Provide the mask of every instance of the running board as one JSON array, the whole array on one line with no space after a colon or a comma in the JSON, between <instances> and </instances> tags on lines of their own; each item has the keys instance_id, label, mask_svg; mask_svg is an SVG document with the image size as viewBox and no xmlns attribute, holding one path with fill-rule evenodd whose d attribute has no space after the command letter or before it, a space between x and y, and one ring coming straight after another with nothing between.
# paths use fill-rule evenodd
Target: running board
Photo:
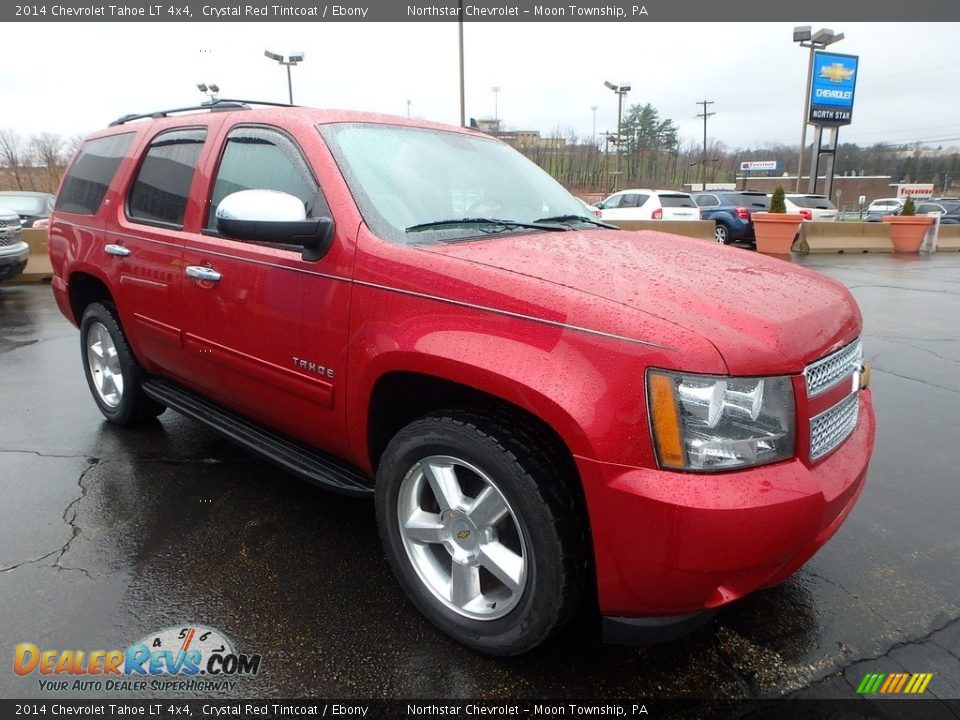
<instances>
[{"instance_id":1,"label":"running board","mask_svg":"<svg viewBox=\"0 0 960 720\"><path fill-rule=\"evenodd\" d=\"M173 410L202 423L231 440L253 451L292 474L328 489L354 496L369 496L373 490L373 479L351 464L292 440L166 380L152 378L143 382L143 390L146 395Z\"/></svg>"}]
</instances>

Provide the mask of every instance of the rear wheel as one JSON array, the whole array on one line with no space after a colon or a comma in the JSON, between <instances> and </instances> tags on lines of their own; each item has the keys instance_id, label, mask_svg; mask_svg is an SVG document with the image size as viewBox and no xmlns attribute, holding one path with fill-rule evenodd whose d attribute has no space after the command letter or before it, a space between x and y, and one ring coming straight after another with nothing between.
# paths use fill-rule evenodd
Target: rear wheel
<instances>
[{"instance_id":1,"label":"rear wheel","mask_svg":"<svg viewBox=\"0 0 960 720\"><path fill-rule=\"evenodd\" d=\"M82 318L80 330L82 358L87 381L92 395L102 413L110 422L120 425L128 425L154 418L164 411L164 406L147 397L142 390L142 371L127 342L112 303L92 303L86 309Z\"/></svg>"},{"instance_id":2,"label":"rear wheel","mask_svg":"<svg viewBox=\"0 0 960 720\"><path fill-rule=\"evenodd\" d=\"M378 524L389 562L409 598L432 623L465 645L495 655L512 655L530 650L551 635L573 612L582 594L584 559L581 526L562 478L536 439L492 418L465 412L435 414L413 422L397 434L386 448L377 473L376 504Z\"/></svg>"},{"instance_id":3,"label":"rear wheel","mask_svg":"<svg viewBox=\"0 0 960 720\"><path fill-rule=\"evenodd\" d=\"M727 227L721 223L717 222L715 228L715 240L719 243L724 244L728 244L729 240L729 231Z\"/></svg>"}]
</instances>

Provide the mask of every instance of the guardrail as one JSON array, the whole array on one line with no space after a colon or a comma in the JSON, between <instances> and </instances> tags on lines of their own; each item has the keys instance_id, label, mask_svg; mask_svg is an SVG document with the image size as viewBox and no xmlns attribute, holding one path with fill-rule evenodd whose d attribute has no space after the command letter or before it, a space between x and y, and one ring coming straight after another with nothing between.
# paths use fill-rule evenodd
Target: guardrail
<instances>
[{"instance_id":1,"label":"guardrail","mask_svg":"<svg viewBox=\"0 0 960 720\"><path fill-rule=\"evenodd\" d=\"M806 221L801 223L799 237L794 243L793 251L801 253L842 253L893 252L893 247L889 237L889 228L885 223L875 222L824 222Z\"/></svg>"}]
</instances>

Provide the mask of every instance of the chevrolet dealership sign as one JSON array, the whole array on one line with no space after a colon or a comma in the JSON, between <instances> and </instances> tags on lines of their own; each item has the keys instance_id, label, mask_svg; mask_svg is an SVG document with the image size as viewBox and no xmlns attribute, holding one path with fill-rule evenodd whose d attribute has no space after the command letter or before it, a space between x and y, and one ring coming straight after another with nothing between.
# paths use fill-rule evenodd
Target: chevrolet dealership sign
<instances>
[{"instance_id":1,"label":"chevrolet dealership sign","mask_svg":"<svg viewBox=\"0 0 960 720\"><path fill-rule=\"evenodd\" d=\"M858 66L858 57L818 51L815 53L809 112L809 122L813 124L834 126L845 125L851 122Z\"/></svg>"}]
</instances>

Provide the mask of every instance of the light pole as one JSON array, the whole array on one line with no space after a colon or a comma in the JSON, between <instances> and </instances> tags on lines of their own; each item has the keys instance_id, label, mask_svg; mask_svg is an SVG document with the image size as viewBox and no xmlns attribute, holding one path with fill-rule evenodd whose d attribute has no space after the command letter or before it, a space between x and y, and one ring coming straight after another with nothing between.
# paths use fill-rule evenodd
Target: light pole
<instances>
[{"instance_id":1,"label":"light pole","mask_svg":"<svg viewBox=\"0 0 960 720\"><path fill-rule=\"evenodd\" d=\"M208 103L211 104L218 102L218 97L219 89L218 85L212 83L208 85L204 83L199 83L196 88L208 96Z\"/></svg>"},{"instance_id":2,"label":"light pole","mask_svg":"<svg viewBox=\"0 0 960 720\"><path fill-rule=\"evenodd\" d=\"M406 100L407 112L408 119L411 115L411 108L412 100L408 99Z\"/></svg>"},{"instance_id":3,"label":"light pole","mask_svg":"<svg viewBox=\"0 0 960 720\"><path fill-rule=\"evenodd\" d=\"M599 107L595 105L591 107L593 119L592 132L592 143L595 148L596 146L596 113Z\"/></svg>"},{"instance_id":4,"label":"light pole","mask_svg":"<svg viewBox=\"0 0 960 720\"><path fill-rule=\"evenodd\" d=\"M622 114L623 98L631 89L630 83L623 83L616 85L608 81L604 81L604 86L613 91L618 97L618 112L617 139L616 172L618 176L620 172L621 144Z\"/></svg>"},{"instance_id":5,"label":"light pole","mask_svg":"<svg viewBox=\"0 0 960 720\"><path fill-rule=\"evenodd\" d=\"M844 33L836 33L829 29L820 29L815 33L811 33L811 26L796 26L793 31L793 41L799 43L800 47L809 48L809 57L804 106L800 148L798 158L798 166L796 188L796 192L800 191L803 162L803 156L805 149L812 80L815 50L827 48L826 47L843 39Z\"/></svg>"},{"instance_id":6,"label":"light pole","mask_svg":"<svg viewBox=\"0 0 960 720\"><path fill-rule=\"evenodd\" d=\"M266 49L264 55L268 58L278 62L282 66L286 66L287 71L289 104L293 104L291 68L299 63L304 61L304 52L290 54L286 59L283 55L274 53Z\"/></svg>"}]
</instances>

